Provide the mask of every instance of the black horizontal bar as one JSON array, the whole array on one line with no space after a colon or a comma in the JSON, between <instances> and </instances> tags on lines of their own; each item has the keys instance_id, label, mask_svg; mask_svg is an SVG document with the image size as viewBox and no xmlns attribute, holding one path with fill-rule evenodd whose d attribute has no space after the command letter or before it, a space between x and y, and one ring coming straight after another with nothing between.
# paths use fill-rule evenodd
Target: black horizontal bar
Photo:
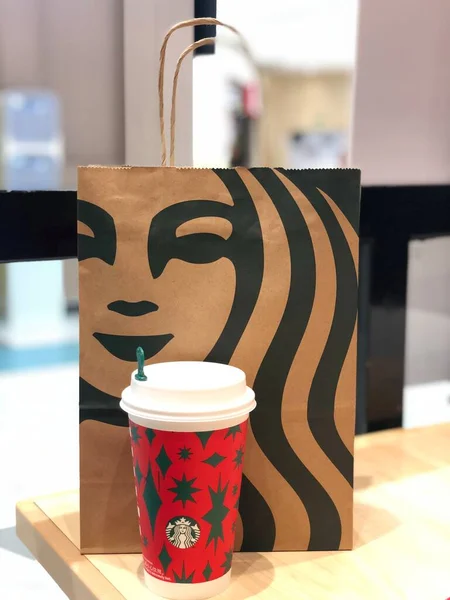
<instances>
[{"instance_id":1,"label":"black horizontal bar","mask_svg":"<svg viewBox=\"0 0 450 600\"><path fill-rule=\"evenodd\" d=\"M14 191L8 192L0 191L0 263L7 262L72 258L77 256L77 220L76 191Z\"/></svg>"},{"instance_id":2,"label":"black horizontal bar","mask_svg":"<svg viewBox=\"0 0 450 600\"><path fill-rule=\"evenodd\" d=\"M75 257L77 253L76 230L76 191L36 191L32 192L18 191L0 192L0 262L61 259ZM361 224L361 237L377 238L383 236L392 236L410 239L448 234L450 230L450 185L429 186L408 186L364 187L362 191Z\"/></svg>"},{"instance_id":3,"label":"black horizontal bar","mask_svg":"<svg viewBox=\"0 0 450 600\"><path fill-rule=\"evenodd\" d=\"M409 186L366 186L362 188L361 207L361 218L360 233L361 237L372 237L391 236L412 239L416 239L448 235L450 231L450 185L413 185Z\"/></svg>"}]
</instances>

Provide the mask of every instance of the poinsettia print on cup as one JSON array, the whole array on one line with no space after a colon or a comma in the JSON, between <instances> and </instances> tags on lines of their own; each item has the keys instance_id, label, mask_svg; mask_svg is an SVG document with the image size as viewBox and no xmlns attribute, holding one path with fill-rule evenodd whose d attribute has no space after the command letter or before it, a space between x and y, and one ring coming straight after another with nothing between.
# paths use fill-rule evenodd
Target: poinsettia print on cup
<instances>
[{"instance_id":1,"label":"poinsettia print on cup","mask_svg":"<svg viewBox=\"0 0 450 600\"><path fill-rule=\"evenodd\" d=\"M145 569L151 576L164 581L178 583L199 583L219 578L231 569L231 565L237 519L247 427L247 421L225 429L201 432L172 432L145 428L130 421L130 431L139 520Z\"/></svg>"}]
</instances>

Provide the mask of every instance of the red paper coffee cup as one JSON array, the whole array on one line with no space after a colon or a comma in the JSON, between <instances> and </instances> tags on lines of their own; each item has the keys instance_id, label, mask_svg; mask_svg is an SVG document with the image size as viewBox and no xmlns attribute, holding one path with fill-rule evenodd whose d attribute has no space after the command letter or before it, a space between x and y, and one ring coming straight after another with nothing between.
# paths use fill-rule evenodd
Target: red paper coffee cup
<instances>
[{"instance_id":1,"label":"red paper coffee cup","mask_svg":"<svg viewBox=\"0 0 450 600\"><path fill-rule=\"evenodd\" d=\"M254 394L246 385L245 374L240 370L227 365L199 362L178 362L153 365L145 368L146 381L137 381L132 375L132 385L123 392L121 407L129 413L133 462L146 583L154 593L177 600L200 600L222 592L229 584L242 474L243 461L249 412L255 407Z\"/></svg>"}]
</instances>

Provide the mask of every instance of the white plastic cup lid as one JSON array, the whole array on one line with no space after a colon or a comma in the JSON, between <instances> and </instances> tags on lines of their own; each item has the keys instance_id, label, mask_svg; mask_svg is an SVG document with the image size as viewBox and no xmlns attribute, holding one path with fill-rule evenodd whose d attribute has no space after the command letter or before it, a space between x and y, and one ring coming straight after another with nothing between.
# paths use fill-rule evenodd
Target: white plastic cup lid
<instances>
[{"instance_id":1,"label":"white plastic cup lid","mask_svg":"<svg viewBox=\"0 0 450 600\"><path fill-rule=\"evenodd\" d=\"M233 366L207 362L181 361L154 364L145 367L144 371L147 381L140 381L135 378L137 371L132 373L130 386L123 391L120 407L131 416L157 421L180 423L187 422L217 421L244 416L253 410L256 405L254 392L246 384L246 377L243 371Z\"/></svg>"}]
</instances>

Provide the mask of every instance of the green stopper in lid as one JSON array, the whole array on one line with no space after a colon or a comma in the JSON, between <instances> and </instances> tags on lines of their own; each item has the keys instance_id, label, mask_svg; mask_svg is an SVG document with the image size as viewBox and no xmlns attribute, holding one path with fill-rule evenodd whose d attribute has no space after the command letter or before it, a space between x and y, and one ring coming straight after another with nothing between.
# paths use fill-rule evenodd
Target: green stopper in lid
<instances>
[{"instance_id":1,"label":"green stopper in lid","mask_svg":"<svg viewBox=\"0 0 450 600\"><path fill-rule=\"evenodd\" d=\"M138 371L136 375L135 374L135 379L138 381L147 381L147 377L144 372L144 365L145 357L144 352L142 347L137 347L136 352L137 361L138 365Z\"/></svg>"}]
</instances>

